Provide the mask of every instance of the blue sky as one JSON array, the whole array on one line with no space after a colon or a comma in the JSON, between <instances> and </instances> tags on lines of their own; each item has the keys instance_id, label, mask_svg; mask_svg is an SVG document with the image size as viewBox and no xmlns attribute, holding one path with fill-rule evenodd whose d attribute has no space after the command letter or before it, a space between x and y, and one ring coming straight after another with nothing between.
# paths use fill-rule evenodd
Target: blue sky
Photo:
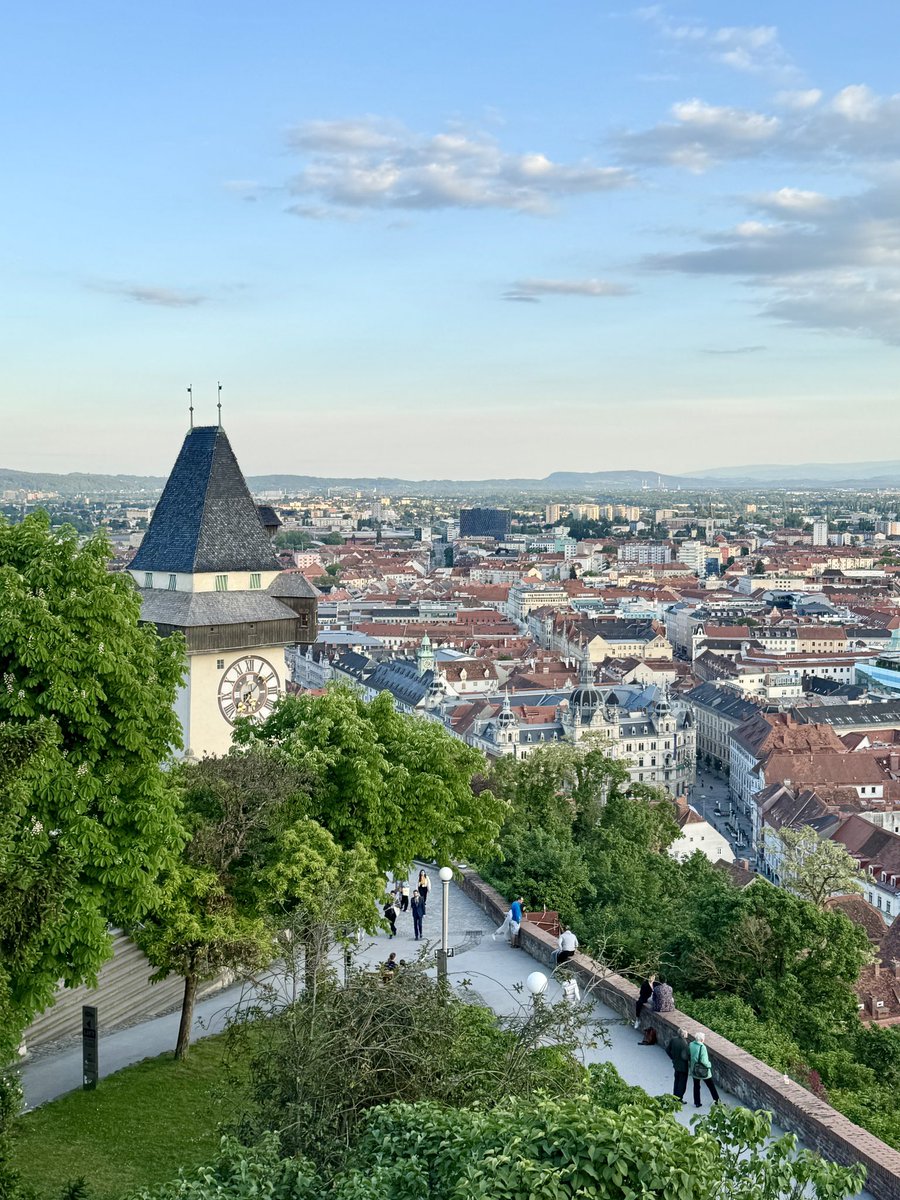
<instances>
[{"instance_id":1,"label":"blue sky","mask_svg":"<svg viewBox=\"0 0 900 1200\"><path fill-rule=\"evenodd\" d=\"M25 469L166 472L186 426L186 384L193 384L198 421L213 419L217 379L222 381L225 419L245 470L472 478L632 466L673 472L732 463L890 458L898 425L900 312L900 7L871 2L622 7L582 2L400 3L88 3L7 10L0 73L4 120L3 319L0 323L0 465Z\"/></svg>"}]
</instances>

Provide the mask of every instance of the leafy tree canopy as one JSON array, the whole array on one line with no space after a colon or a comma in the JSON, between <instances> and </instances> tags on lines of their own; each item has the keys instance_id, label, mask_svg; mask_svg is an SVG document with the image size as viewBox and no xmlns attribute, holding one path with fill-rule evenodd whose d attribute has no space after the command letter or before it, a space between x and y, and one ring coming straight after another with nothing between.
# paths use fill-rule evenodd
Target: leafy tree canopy
<instances>
[{"instance_id":1,"label":"leafy tree canopy","mask_svg":"<svg viewBox=\"0 0 900 1200\"><path fill-rule=\"evenodd\" d=\"M71 986L92 979L109 951L108 924L138 918L153 901L158 874L170 863L181 838L174 795L160 767L181 737L172 706L184 668L183 645L178 637L160 639L153 628L138 625L139 600L129 576L108 572L109 547L102 533L81 544L71 526L51 532L46 514L34 513L15 526L0 520L0 724L4 725L6 754L18 755L21 768L5 786L0 872L11 888L0 887L4 897L2 975L8 1017L0 1035L5 1053L32 1016L51 1001L60 979Z\"/></svg>"},{"instance_id":2,"label":"leafy tree canopy","mask_svg":"<svg viewBox=\"0 0 900 1200\"><path fill-rule=\"evenodd\" d=\"M820 907L834 894L858 894L862 892L858 865L841 843L825 838L820 838L812 828L805 826L800 829L783 828L773 835L777 842L781 858L781 877L784 886Z\"/></svg>"},{"instance_id":3,"label":"leafy tree canopy","mask_svg":"<svg viewBox=\"0 0 900 1200\"><path fill-rule=\"evenodd\" d=\"M272 747L275 756L305 771L309 780L308 816L325 828L344 850L362 844L372 853L380 871L404 868L416 857L429 860L472 859L487 853L495 840L507 806L489 791L473 794L471 780L483 766L483 756L446 732L438 723L397 713L387 692L368 703L352 688L331 686L322 697L286 697L261 725L244 724L236 732L237 741L246 746Z\"/></svg>"}]
</instances>

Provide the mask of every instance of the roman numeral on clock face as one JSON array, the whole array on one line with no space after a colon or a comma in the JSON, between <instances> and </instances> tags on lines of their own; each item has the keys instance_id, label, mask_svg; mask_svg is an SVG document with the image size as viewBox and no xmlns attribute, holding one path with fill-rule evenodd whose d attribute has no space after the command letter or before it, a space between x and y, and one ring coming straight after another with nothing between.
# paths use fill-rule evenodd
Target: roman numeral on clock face
<instances>
[{"instance_id":1,"label":"roman numeral on clock face","mask_svg":"<svg viewBox=\"0 0 900 1200\"><path fill-rule=\"evenodd\" d=\"M222 675L218 687L218 700L221 713L230 724L239 717L246 716L260 720L268 716L280 694L278 676L273 666L264 658L254 655L246 655L231 664Z\"/></svg>"}]
</instances>

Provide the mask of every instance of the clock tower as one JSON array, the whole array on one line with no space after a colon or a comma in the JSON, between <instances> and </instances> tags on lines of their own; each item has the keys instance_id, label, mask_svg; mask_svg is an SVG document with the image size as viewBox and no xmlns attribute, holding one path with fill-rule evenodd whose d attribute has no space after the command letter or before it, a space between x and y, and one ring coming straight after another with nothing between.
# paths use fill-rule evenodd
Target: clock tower
<instances>
[{"instance_id":1,"label":"clock tower","mask_svg":"<svg viewBox=\"0 0 900 1200\"><path fill-rule=\"evenodd\" d=\"M175 705L183 732L184 752L197 756L226 753L231 743L232 726L239 717L262 720L285 690L285 645L315 641L317 592L300 573L283 572L222 426L193 427L187 435L144 538L129 568L142 598L142 621L154 624L162 637L181 630L187 643L188 673Z\"/></svg>"}]
</instances>

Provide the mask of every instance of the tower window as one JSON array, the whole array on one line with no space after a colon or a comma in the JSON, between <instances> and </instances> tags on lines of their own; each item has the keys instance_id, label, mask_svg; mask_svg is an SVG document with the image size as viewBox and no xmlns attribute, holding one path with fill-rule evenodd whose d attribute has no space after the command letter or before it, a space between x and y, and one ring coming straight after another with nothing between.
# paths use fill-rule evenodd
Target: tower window
<instances>
[{"instance_id":1,"label":"tower window","mask_svg":"<svg viewBox=\"0 0 900 1200\"><path fill-rule=\"evenodd\" d=\"M225 659L217 659L216 666L216 670L223 670L225 666Z\"/></svg>"},{"instance_id":2,"label":"tower window","mask_svg":"<svg viewBox=\"0 0 900 1200\"><path fill-rule=\"evenodd\" d=\"M261 589L261 573L250 573L250 589Z\"/></svg>"},{"instance_id":3,"label":"tower window","mask_svg":"<svg viewBox=\"0 0 900 1200\"><path fill-rule=\"evenodd\" d=\"M215 590L221 592L228 591L228 575L217 575L215 582Z\"/></svg>"},{"instance_id":4,"label":"tower window","mask_svg":"<svg viewBox=\"0 0 900 1200\"><path fill-rule=\"evenodd\" d=\"M144 588L153 588L153 572L145 572L144 581Z\"/></svg>"},{"instance_id":5,"label":"tower window","mask_svg":"<svg viewBox=\"0 0 900 1200\"><path fill-rule=\"evenodd\" d=\"M176 574L170 574L168 582L168 590L176 590L177 582L177 578Z\"/></svg>"}]
</instances>

